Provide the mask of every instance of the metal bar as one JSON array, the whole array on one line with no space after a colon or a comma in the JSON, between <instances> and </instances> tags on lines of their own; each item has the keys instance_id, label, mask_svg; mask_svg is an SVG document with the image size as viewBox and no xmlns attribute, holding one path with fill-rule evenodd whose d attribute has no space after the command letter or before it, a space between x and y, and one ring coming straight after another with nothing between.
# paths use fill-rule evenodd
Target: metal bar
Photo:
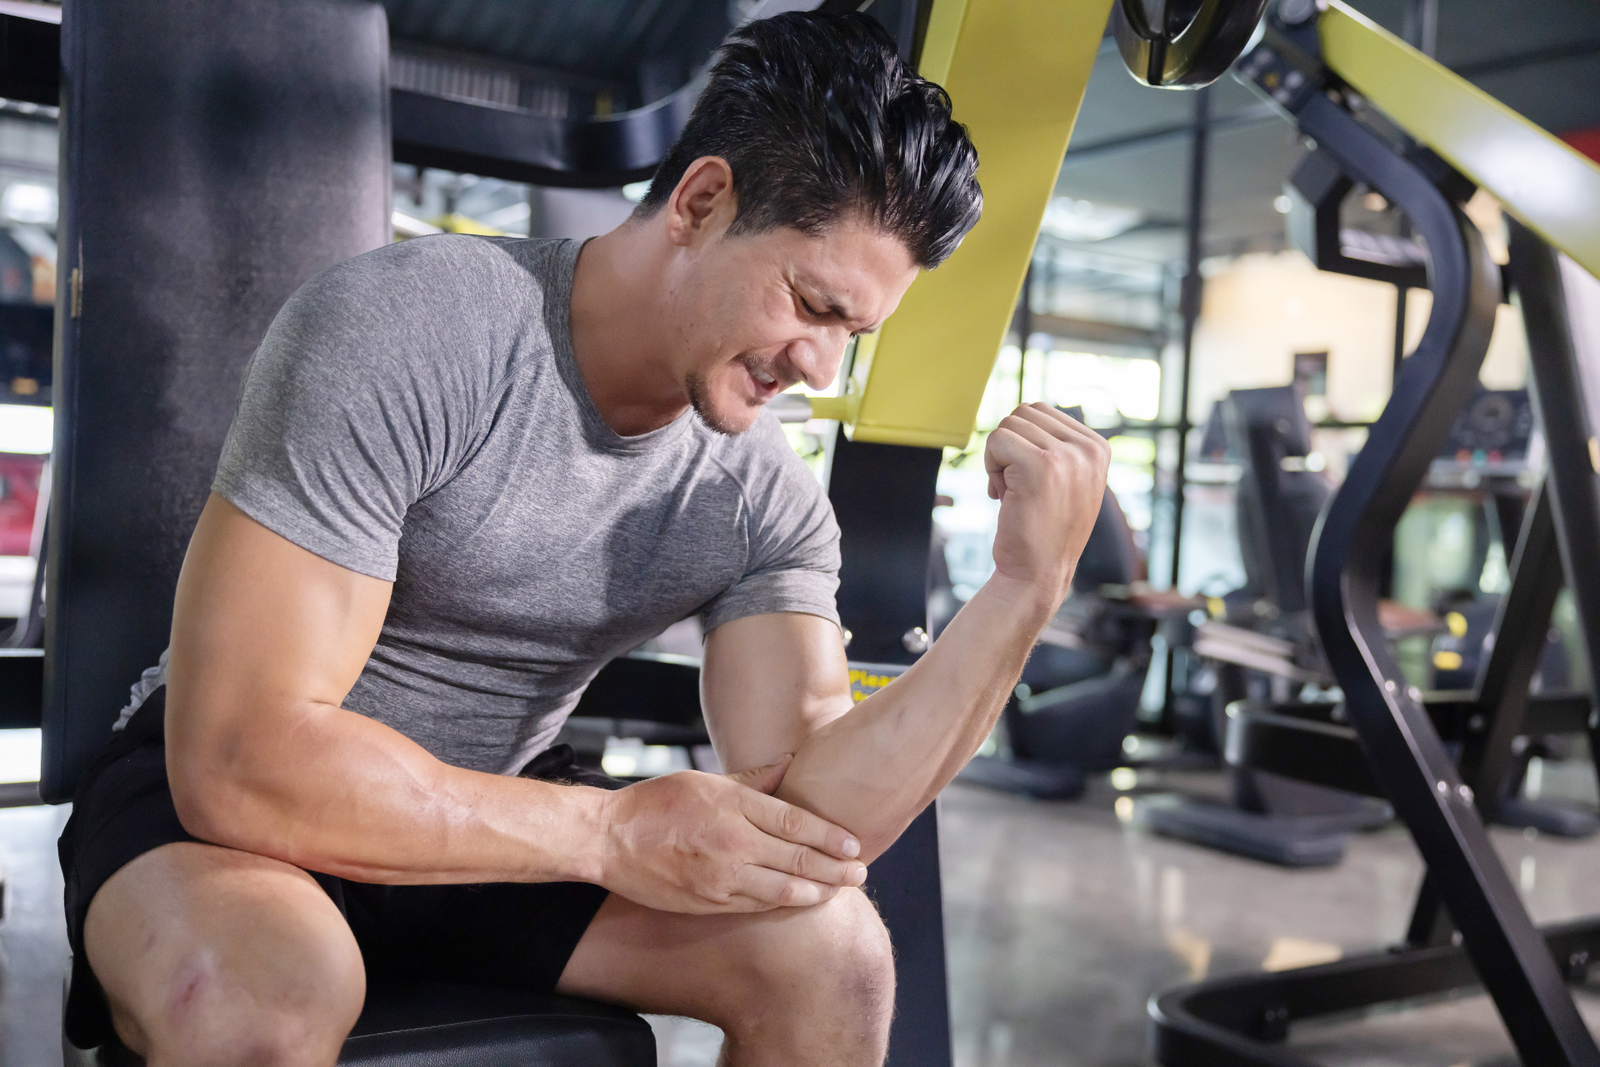
<instances>
[{"instance_id":1,"label":"metal bar","mask_svg":"<svg viewBox=\"0 0 1600 1067\"><path fill-rule=\"evenodd\" d=\"M398 88L390 91L390 108L395 161L421 166L436 167L549 186L607 187L647 178L654 172L689 115L704 83L698 78L671 95L645 107L602 118L559 118L525 110L457 100Z\"/></svg>"},{"instance_id":2,"label":"metal bar","mask_svg":"<svg viewBox=\"0 0 1600 1067\"><path fill-rule=\"evenodd\" d=\"M1548 244L1516 219L1510 219L1510 274L1528 338L1530 369L1530 393L1539 424L1544 430L1549 458L1548 486L1567 584L1573 591L1592 679L1600 678L1600 478L1591 449L1598 429L1596 413L1587 409L1580 353L1568 311L1568 296L1560 261ZM1595 717L1589 719L1591 749L1600 768L1600 738Z\"/></svg>"},{"instance_id":3,"label":"metal bar","mask_svg":"<svg viewBox=\"0 0 1600 1067\"><path fill-rule=\"evenodd\" d=\"M1467 731L1458 773L1475 795L1477 806L1485 821L1494 820L1513 760L1514 738L1529 731L1530 684L1544 647L1543 639L1562 581L1548 486L1540 490L1532 507L1526 510L1514 553L1511 588L1499 605L1493 630L1498 638L1481 671L1467 719ZM1421 884L1408 928L1407 943L1415 946L1446 944L1456 929L1441 898L1437 882L1430 873Z\"/></svg>"},{"instance_id":4,"label":"metal bar","mask_svg":"<svg viewBox=\"0 0 1600 1067\"><path fill-rule=\"evenodd\" d=\"M936 449L849 441L841 434L832 452L827 489L841 530L840 586L837 598L841 620L850 633L851 660L891 664L911 664L918 656L915 628L927 628L926 584L935 490L942 453ZM949 1067L952 1058L941 899L936 808L929 807L870 869L867 885L887 926L897 959L896 1011L891 1033L888 1067Z\"/></svg>"},{"instance_id":5,"label":"metal bar","mask_svg":"<svg viewBox=\"0 0 1600 1067\"><path fill-rule=\"evenodd\" d=\"M1500 796L1513 762L1513 741L1525 732L1530 685L1542 655L1553 609L1564 581L1548 487L1541 487L1525 516L1512 563L1512 580L1508 593L1501 599L1493 629L1497 639L1479 673L1477 705L1482 727L1469 730L1459 766L1460 778L1476 792L1478 809L1487 822L1495 819Z\"/></svg>"},{"instance_id":6,"label":"metal bar","mask_svg":"<svg viewBox=\"0 0 1600 1067\"><path fill-rule=\"evenodd\" d=\"M1344 170L1402 208L1428 243L1434 292L1433 311L1420 345L1407 360L1390 401L1319 524L1308 585L1319 633L1376 777L1407 824L1525 1063L1600 1064L1600 1055L1488 838L1469 789L1461 782L1420 701L1407 687L1377 618L1377 586L1384 545L1477 380L1500 297L1499 274L1476 229L1416 166L1402 159L1324 94L1308 93L1297 115L1301 129L1337 158Z\"/></svg>"},{"instance_id":7,"label":"metal bar","mask_svg":"<svg viewBox=\"0 0 1600 1067\"><path fill-rule=\"evenodd\" d=\"M1406 13L1404 25L1404 36L1406 41L1425 55L1431 57L1436 55L1438 19L1438 0L1411 0Z\"/></svg>"},{"instance_id":8,"label":"metal bar","mask_svg":"<svg viewBox=\"0 0 1600 1067\"><path fill-rule=\"evenodd\" d=\"M858 360L850 383L856 407L846 429L853 440L909 445L965 447L970 438L983 391L1016 308L1018 296L1099 46L1112 0L934 0L918 70L945 86L953 101L955 118L965 124L978 150L985 203L983 218L946 264L918 278L882 330L870 361Z\"/></svg>"},{"instance_id":9,"label":"metal bar","mask_svg":"<svg viewBox=\"0 0 1600 1067\"><path fill-rule=\"evenodd\" d=\"M1396 306L1394 328L1392 367L1392 383L1399 380L1400 368L1405 356L1405 348L1408 298L1409 288L1404 285L1396 285Z\"/></svg>"},{"instance_id":10,"label":"metal bar","mask_svg":"<svg viewBox=\"0 0 1600 1067\"><path fill-rule=\"evenodd\" d=\"M1031 314L1029 328L1031 333L1042 333L1061 338L1096 343L1155 349L1159 349L1165 341L1165 335L1162 331L1115 323L1049 314Z\"/></svg>"},{"instance_id":11,"label":"metal bar","mask_svg":"<svg viewBox=\"0 0 1600 1067\"><path fill-rule=\"evenodd\" d=\"M1600 275L1600 213L1593 208L1600 200L1600 166L1469 83L1337 0L1332 0L1318 22L1323 57L1330 68L1417 140L1431 148L1463 174L1495 195L1513 216L1596 275Z\"/></svg>"},{"instance_id":12,"label":"metal bar","mask_svg":"<svg viewBox=\"0 0 1600 1067\"><path fill-rule=\"evenodd\" d=\"M1180 309L1183 321L1178 430L1173 492L1172 551L1168 579L1168 587L1176 589L1180 577L1182 535L1184 522L1190 398L1191 394L1194 332L1201 311L1202 283L1200 268L1203 246L1209 116L1210 87L1205 87L1195 94L1189 167L1186 268L1180 291Z\"/></svg>"},{"instance_id":13,"label":"metal bar","mask_svg":"<svg viewBox=\"0 0 1600 1067\"><path fill-rule=\"evenodd\" d=\"M1032 308L1032 293L1035 269L1033 259L1030 260L1024 279L1017 312L1019 361L1018 406L1025 403L1025 387L1029 341L1034 331L1034 314Z\"/></svg>"},{"instance_id":14,"label":"metal bar","mask_svg":"<svg viewBox=\"0 0 1600 1067\"><path fill-rule=\"evenodd\" d=\"M1406 1000L1472 989L1481 983L1464 948L1447 945L1369 953L1317 966L1207 980L1155 995L1150 1001L1153 1053L1164 1067L1316 1067L1311 1061L1282 1044L1291 1023ZM1581 981L1589 959L1600 955L1600 922L1590 918L1538 930L1543 950L1572 981Z\"/></svg>"}]
</instances>

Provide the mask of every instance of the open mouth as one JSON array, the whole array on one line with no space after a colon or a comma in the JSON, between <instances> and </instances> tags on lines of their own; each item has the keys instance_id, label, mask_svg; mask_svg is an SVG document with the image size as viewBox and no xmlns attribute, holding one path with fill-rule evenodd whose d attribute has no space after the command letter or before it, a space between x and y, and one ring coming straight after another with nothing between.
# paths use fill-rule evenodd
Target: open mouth
<instances>
[{"instance_id":1,"label":"open mouth","mask_svg":"<svg viewBox=\"0 0 1600 1067\"><path fill-rule=\"evenodd\" d=\"M752 360L740 360L750 378L757 401L764 404L784 389L785 384Z\"/></svg>"}]
</instances>

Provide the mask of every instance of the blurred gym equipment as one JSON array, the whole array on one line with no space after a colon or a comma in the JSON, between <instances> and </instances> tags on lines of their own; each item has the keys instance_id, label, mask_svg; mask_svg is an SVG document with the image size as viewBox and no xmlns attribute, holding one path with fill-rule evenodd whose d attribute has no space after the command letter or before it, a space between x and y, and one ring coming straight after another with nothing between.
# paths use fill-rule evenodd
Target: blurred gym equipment
<instances>
[{"instance_id":1,"label":"blurred gym equipment","mask_svg":"<svg viewBox=\"0 0 1600 1067\"><path fill-rule=\"evenodd\" d=\"M1233 763L1388 799L1415 839L1428 868L1405 946L1315 967L1203 981L1152 998L1155 1055L1168 1067L1250 1064L1305 1067L1309 1061L1281 1046L1295 1020L1483 985L1525 1064L1600 1064L1600 1053L1563 984L1584 980L1600 946L1600 919L1580 920L1542 931L1534 926L1486 833L1518 734L1580 730L1591 722L1592 692L1571 700L1529 696L1563 569L1578 604L1591 664L1600 645L1600 497L1596 491L1596 411L1592 381L1595 308L1600 307L1600 169L1443 68L1341 5L1283 0L1269 18L1264 42L1239 63L1239 73L1287 112L1336 169L1400 207L1424 242L1433 307L1421 342L1401 366L1391 399L1318 525L1306 584L1317 633L1344 698L1341 722L1324 707L1238 703L1229 711L1228 756ZM1535 404L1550 452L1550 475L1523 523L1511 591L1500 606L1496 645L1471 699L1430 704L1406 682L1386 643L1378 616L1378 592L1391 532L1474 391L1501 295L1502 276L1461 207L1479 183L1499 198L1511 217L1513 282L1528 330ZM1459 767L1444 743L1452 734L1463 742Z\"/></svg>"},{"instance_id":2,"label":"blurred gym equipment","mask_svg":"<svg viewBox=\"0 0 1600 1067\"><path fill-rule=\"evenodd\" d=\"M1205 663L1206 671L1188 670L1191 686L1205 691L1184 695L1210 712L1210 726L1219 750L1226 733L1226 707L1249 696L1286 701L1307 683L1327 684L1330 680L1307 608L1303 578L1314 527L1333 492L1327 477L1307 467L1312 432L1298 385L1233 391L1219 406L1226 440L1243 465L1236 495L1237 530L1247 578L1245 587L1219 599L1227 614L1195 624L1176 618L1165 627L1170 646ZM1230 767L1231 805L1172 795L1149 795L1135 801L1135 818L1155 832L1290 868L1329 866L1342 860L1348 834L1381 825L1393 816L1388 805L1350 793L1265 772Z\"/></svg>"}]
</instances>

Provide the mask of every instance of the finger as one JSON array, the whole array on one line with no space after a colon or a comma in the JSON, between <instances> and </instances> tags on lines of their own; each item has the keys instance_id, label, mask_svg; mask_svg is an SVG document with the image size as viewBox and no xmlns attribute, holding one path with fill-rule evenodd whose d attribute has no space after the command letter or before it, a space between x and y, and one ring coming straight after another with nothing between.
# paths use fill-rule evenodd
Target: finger
<instances>
[{"instance_id":1,"label":"finger","mask_svg":"<svg viewBox=\"0 0 1600 1067\"><path fill-rule=\"evenodd\" d=\"M735 879L735 893L740 897L748 898L767 907L807 907L830 900L840 891L837 887L782 873L763 867L747 864L741 868Z\"/></svg>"},{"instance_id":2,"label":"finger","mask_svg":"<svg viewBox=\"0 0 1600 1067\"><path fill-rule=\"evenodd\" d=\"M1026 451L1017 448L1017 459L1027 452L1037 453L1042 450L1047 450L1062 443L1062 439L1043 426L1018 413L1013 413L1001 421L1001 426L1032 447Z\"/></svg>"},{"instance_id":3,"label":"finger","mask_svg":"<svg viewBox=\"0 0 1600 1067\"><path fill-rule=\"evenodd\" d=\"M1035 452L1036 448L1020 436L1002 420L1002 424L989 434L984 453L984 460L988 481L988 494L991 499L1003 500L1007 486L1004 473L1006 468L1018 462L1029 452Z\"/></svg>"},{"instance_id":4,"label":"finger","mask_svg":"<svg viewBox=\"0 0 1600 1067\"><path fill-rule=\"evenodd\" d=\"M1047 405L1034 405L1044 414L1049 416L1056 426L1065 428L1069 435L1068 440L1075 439L1090 446L1096 451L1108 457L1110 448L1108 440L1097 431L1058 408Z\"/></svg>"},{"instance_id":5,"label":"finger","mask_svg":"<svg viewBox=\"0 0 1600 1067\"><path fill-rule=\"evenodd\" d=\"M771 836L764 838L751 857L751 861L764 868L822 883L841 887L862 885L866 879L866 866L858 860L848 859L841 860L808 846L790 843Z\"/></svg>"},{"instance_id":6,"label":"finger","mask_svg":"<svg viewBox=\"0 0 1600 1067\"><path fill-rule=\"evenodd\" d=\"M1030 404L1020 406L1012 412L1012 417L1018 418L1041 428L1055 440L1068 442L1087 439L1094 432L1064 413L1048 405L1040 404Z\"/></svg>"},{"instance_id":7,"label":"finger","mask_svg":"<svg viewBox=\"0 0 1600 1067\"><path fill-rule=\"evenodd\" d=\"M829 822L804 809L773 798L746 794L747 803L743 807L746 818L764 833L794 844L805 845L842 859L853 859L860 855L860 844L848 831Z\"/></svg>"},{"instance_id":8,"label":"finger","mask_svg":"<svg viewBox=\"0 0 1600 1067\"><path fill-rule=\"evenodd\" d=\"M786 754L774 763L728 775L730 779L759 793L770 794L778 788L793 758L793 754Z\"/></svg>"}]
</instances>

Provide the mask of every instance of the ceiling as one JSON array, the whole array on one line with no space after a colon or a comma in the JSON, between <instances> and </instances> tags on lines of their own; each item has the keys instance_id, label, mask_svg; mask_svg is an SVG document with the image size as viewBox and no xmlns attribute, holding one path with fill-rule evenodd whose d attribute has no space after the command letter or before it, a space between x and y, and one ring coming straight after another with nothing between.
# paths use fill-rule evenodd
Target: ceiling
<instances>
[{"instance_id":1,"label":"ceiling","mask_svg":"<svg viewBox=\"0 0 1600 1067\"><path fill-rule=\"evenodd\" d=\"M1162 261L1183 257L1190 135L1196 94L1149 89L1132 80L1109 41L1096 63L1077 126L1056 187L1059 194L1110 206L1138 208L1146 217L1144 225L1093 245L1098 250ZM1439 6L1436 53L1439 60L1541 126L1559 134L1600 127L1600 4L1592 0L1442 0ZM1272 204L1304 150L1290 124L1263 106L1253 93L1226 75L1208 91L1212 134L1206 179L1205 252L1209 255L1282 247L1284 221ZM1404 35L1409 0L1353 0L1352 7L1395 33Z\"/></svg>"},{"instance_id":2,"label":"ceiling","mask_svg":"<svg viewBox=\"0 0 1600 1067\"><path fill-rule=\"evenodd\" d=\"M683 85L707 59L726 30L746 11L771 6L751 0L383 0L396 44L475 55L575 84L605 88L623 108L650 101ZM1073 140L1058 179L1058 194L1109 208L1135 208L1144 221L1129 231L1093 244L1094 250L1161 262L1182 258L1190 132L1197 94L1148 89L1133 81L1108 41L1096 63ZM1556 134L1600 127L1600 3L1595 0L1439 0L1435 55L1492 95ZM1282 246L1283 221L1272 204L1303 150L1292 128L1228 76L1208 91L1212 134L1205 209L1207 255ZM1352 7L1402 36L1413 0L1352 0Z\"/></svg>"}]
</instances>

